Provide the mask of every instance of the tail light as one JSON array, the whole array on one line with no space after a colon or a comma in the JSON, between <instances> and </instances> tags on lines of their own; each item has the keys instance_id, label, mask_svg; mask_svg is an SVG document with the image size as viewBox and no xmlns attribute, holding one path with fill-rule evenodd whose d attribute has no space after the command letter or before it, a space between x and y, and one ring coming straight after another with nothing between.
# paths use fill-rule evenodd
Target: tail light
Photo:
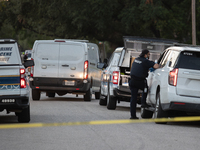
<instances>
[{"instance_id":1,"label":"tail light","mask_svg":"<svg viewBox=\"0 0 200 150\"><path fill-rule=\"evenodd\" d=\"M113 84L118 84L119 76L119 72L117 71L113 71L112 77L113 75L113 81L112 79Z\"/></svg>"},{"instance_id":2,"label":"tail light","mask_svg":"<svg viewBox=\"0 0 200 150\"><path fill-rule=\"evenodd\" d=\"M33 77L34 67L35 66L31 66L30 76ZM33 58L30 59L33 60Z\"/></svg>"},{"instance_id":3,"label":"tail light","mask_svg":"<svg viewBox=\"0 0 200 150\"><path fill-rule=\"evenodd\" d=\"M84 77L83 75L84 79L86 79L88 78L88 61L85 61L84 64Z\"/></svg>"},{"instance_id":4,"label":"tail light","mask_svg":"<svg viewBox=\"0 0 200 150\"><path fill-rule=\"evenodd\" d=\"M176 67L175 70L174 68L171 72L170 70L169 77L169 84L173 86L176 86L177 84L178 70Z\"/></svg>"},{"instance_id":5,"label":"tail light","mask_svg":"<svg viewBox=\"0 0 200 150\"><path fill-rule=\"evenodd\" d=\"M25 75L25 69L20 69L20 88L26 88L26 84Z\"/></svg>"}]
</instances>

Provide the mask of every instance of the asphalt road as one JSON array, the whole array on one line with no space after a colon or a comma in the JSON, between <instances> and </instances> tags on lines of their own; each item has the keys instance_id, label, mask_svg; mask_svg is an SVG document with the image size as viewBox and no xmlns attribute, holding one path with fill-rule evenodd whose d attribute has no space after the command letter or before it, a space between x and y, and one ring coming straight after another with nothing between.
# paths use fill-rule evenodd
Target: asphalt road
<instances>
[{"instance_id":1,"label":"asphalt road","mask_svg":"<svg viewBox=\"0 0 200 150\"><path fill-rule=\"evenodd\" d=\"M196 122L182 122L168 123L165 125L160 125L152 122L150 123L138 123L116 124L83 125L82 124L73 126L56 126L33 128L0 129L0 150L156 150L199 150L200 144L199 140L200 138L200 124ZM48 98L43 93L40 101L31 101L31 120L29 124L34 123L52 123L75 122L85 122L101 120L115 120L130 119L129 107L129 103L125 102L122 102L118 105L116 110L109 110L104 106L99 106L99 101L94 99L90 102L83 102L83 96L75 97L77 96L69 94L61 97L56 95L56 98ZM17 118L13 113L7 114L5 111L0 113L0 125L7 124L17 124ZM138 115L140 118L140 111L138 107Z\"/></svg>"}]
</instances>

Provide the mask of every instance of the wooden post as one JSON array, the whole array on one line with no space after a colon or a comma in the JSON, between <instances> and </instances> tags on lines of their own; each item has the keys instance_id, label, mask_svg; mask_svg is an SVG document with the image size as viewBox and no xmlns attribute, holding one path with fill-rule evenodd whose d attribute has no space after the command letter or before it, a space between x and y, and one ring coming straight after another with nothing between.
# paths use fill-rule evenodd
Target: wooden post
<instances>
[{"instance_id":1,"label":"wooden post","mask_svg":"<svg viewBox=\"0 0 200 150\"><path fill-rule=\"evenodd\" d=\"M196 21L195 8L195 0L192 0L192 45L196 45Z\"/></svg>"}]
</instances>

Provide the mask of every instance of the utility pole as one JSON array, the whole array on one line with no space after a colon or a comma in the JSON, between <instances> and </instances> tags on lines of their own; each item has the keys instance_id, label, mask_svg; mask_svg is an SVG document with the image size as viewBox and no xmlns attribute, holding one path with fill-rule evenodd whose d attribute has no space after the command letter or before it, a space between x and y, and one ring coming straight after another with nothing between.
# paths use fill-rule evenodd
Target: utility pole
<instances>
[{"instance_id":1,"label":"utility pole","mask_svg":"<svg viewBox=\"0 0 200 150\"><path fill-rule=\"evenodd\" d=\"M192 0L191 8L192 10L192 45L196 45L196 21L195 8L195 0Z\"/></svg>"}]
</instances>

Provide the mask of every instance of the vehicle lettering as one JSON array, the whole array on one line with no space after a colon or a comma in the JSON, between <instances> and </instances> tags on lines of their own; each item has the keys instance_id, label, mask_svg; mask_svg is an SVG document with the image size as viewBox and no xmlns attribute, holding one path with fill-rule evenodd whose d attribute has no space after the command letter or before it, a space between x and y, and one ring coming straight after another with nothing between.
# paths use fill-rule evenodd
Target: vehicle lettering
<instances>
[{"instance_id":1,"label":"vehicle lettering","mask_svg":"<svg viewBox=\"0 0 200 150\"><path fill-rule=\"evenodd\" d=\"M1 51L0 56L11 56L12 52L2 52Z\"/></svg>"},{"instance_id":2,"label":"vehicle lettering","mask_svg":"<svg viewBox=\"0 0 200 150\"><path fill-rule=\"evenodd\" d=\"M0 61L9 61L10 57L8 58L0 58Z\"/></svg>"},{"instance_id":3,"label":"vehicle lettering","mask_svg":"<svg viewBox=\"0 0 200 150\"><path fill-rule=\"evenodd\" d=\"M192 56L194 54L192 53L184 52L184 55L187 55Z\"/></svg>"},{"instance_id":4,"label":"vehicle lettering","mask_svg":"<svg viewBox=\"0 0 200 150\"><path fill-rule=\"evenodd\" d=\"M5 90L14 89L19 89L21 87L18 85L2 85L4 86L0 86L0 90L2 90L7 89Z\"/></svg>"},{"instance_id":5,"label":"vehicle lettering","mask_svg":"<svg viewBox=\"0 0 200 150\"><path fill-rule=\"evenodd\" d=\"M12 51L12 47L0 47L0 51Z\"/></svg>"}]
</instances>

